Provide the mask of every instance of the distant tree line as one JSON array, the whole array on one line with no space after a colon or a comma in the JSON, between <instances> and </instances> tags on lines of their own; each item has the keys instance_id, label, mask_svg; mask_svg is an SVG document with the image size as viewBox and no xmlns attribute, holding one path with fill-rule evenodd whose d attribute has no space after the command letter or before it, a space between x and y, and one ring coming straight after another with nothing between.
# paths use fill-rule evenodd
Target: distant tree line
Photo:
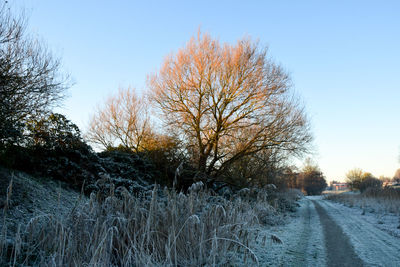
<instances>
[{"instance_id":1,"label":"distant tree line","mask_svg":"<svg viewBox=\"0 0 400 267\"><path fill-rule=\"evenodd\" d=\"M365 172L358 168L357 168L350 170L346 175L346 181L348 184L350 189L353 190L359 190L360 192L364 192L369 188L382 188L383 183L386 182L395 182L400 183L400 169L397 170L394 175L393 178L385 177L380 177L378 178L374 176L370 173L369 172Z\"/></svg>"}]
</instances>

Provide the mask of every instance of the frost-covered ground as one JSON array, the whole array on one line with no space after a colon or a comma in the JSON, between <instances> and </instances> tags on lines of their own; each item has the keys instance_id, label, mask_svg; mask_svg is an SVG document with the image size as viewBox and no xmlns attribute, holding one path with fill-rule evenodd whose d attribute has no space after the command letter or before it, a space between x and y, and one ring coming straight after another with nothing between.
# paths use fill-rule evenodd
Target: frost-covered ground
<instances>
[{"instance_id":1,"label":"frost-covered ground","mask_svg":"<svg viewBox=\"0 0 400 267\"><path fill-rule=\"evenodd\" d=\"M392 214L363 212L362 209L355 207L348 207L341 204L325 200L319 200L318 202L328 213L331 218L342 228L344 232L350 239L356 253L363 261L366 266L400 266L400 242L399 233L397 227L399 224L399 218Z\"/></svg>"},{"instance_id":2,"label":"frost-covered ground","mask_svg":"<svg viewBox=\"0 0 400 267\"><path fill-rule=\"evenodd\" d=\"M86 199L83 195L67 187L64 183L43 179L33 177L20 172L15 173L0 167L0 204L2 205L0 211L3 221L0 225L0 231L7 221L9 226L8 231L15 231L18 224L27 225L31 219L50 214L62 217L72 211L80 201ZM4 208L6 202L7 204L7 209ZM3 215L6 209L6 216Z\"/></svg>"},{"instance_id":3,"label":"frost-covered ground","mask_svg":"<svg viewBox=\"0 0 400 267\"><path fill-rule=\"evenodd\" d=\"M260 241L255 249L260 262L260 266L400 266L400 242L398 224L399 226L399 217L389 213L365 212L359 207L348 207L338 203L323 199L320 195L316 197L306 197L300 201L301 206L297 212L293 214L288 224L266 228L264 231L269 234L274 234L282 240L282 244L270 242L265 247ZM317 213L316 206L323 210ZM330 220L330 224L326 224L326 220Z\"/></svg>"},{"instance_id":4,"label":"frost-covered ground","mask_svg":"<svg viewBox=\"0 0 400 267\"><path fill-rule=\"evenodd\" d=\"M255 250L260 262L260 266L325 266L326 253L324 243L321 225L313 203L307 198L303 198L300 202L301 205L296 213L291 215L288 224L270 227L264 230L268 234L275 235L281 239L282 243L274 243L271 239L267 246L263 246L261 241Z\"/></svg>"}]
</instances>

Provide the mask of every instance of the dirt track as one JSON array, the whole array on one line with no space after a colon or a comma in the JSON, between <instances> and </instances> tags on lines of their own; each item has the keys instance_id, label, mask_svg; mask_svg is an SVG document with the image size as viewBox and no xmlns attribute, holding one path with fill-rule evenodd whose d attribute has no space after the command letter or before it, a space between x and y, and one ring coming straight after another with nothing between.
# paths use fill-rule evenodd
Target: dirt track
<instances>
[{"instance_id":1,"label":"dirt track","mask_svg":"<svg viewBox=\"0 0 400 267\"><path fill-rule=\"evenodd\" d=\"M400 266L400 238L378 228L378 224L373 224L365 219L365 215L362 215L362 210L357 208L356 209L347 207L333 202L321 199L317 201L324 209L337 225L342 229L343 233L347 236L357 255L363 262L364 266Z\"/></svg>"},{"instance_id":2,"label":"dirt track","mask_svg":"<svg viewBox=\"0 0 400 267\"><path fill-rule=\"evenodd\" d=\"M364 265L360 258L356 254L347 236L337 224L327 213L321 206L317 201L313 200L316 209L323 227L323 231L325 239L325 244L327 256L327 266L355 266L362 266Z\"/></svg>"},{"instance_id":3,"label":"dirt track","mask_svg":"<svg viewBox=\"0 0 400 267\"><path fill-rule=\"evenodd\" d=\"M321 197L309 197L308 201L312 202L319 216L318 217L323 229L322 233L323 235L326 258L326 266L400 266L400 238L387 231L380 230L379 224L367 220L361 209L357 208L351 208L331 201L325 200Z\"/></svg>"},{"instance_id":4,"label":"dirt track","mask_svg":"<svg viewBox=\"0 0 400 267\"><path fill-rule=\"evenodd\" d=\"M275 244L271 243L266 247L259 246L256 250L260 260L260 266L367 266L400 266L400 238L392 233L380 229L382 225L367 219L361 209L347 207L341 204L325 200L320 196L303 198L300 202L300 207L287 224L266 229L266 234L274 234L282 240L282 244Z\"/></svg>"}]
</instances>

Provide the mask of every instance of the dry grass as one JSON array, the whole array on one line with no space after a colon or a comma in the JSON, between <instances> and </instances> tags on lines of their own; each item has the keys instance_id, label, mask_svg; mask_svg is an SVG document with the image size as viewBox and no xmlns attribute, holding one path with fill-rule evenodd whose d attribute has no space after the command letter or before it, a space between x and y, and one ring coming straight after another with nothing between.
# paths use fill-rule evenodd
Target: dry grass
<instances>
[{"instance_id":1,"label":"dry grass","mask_svg":"<svg viewBox=\"0 0 400 267\"><path fill-rule=\"evenodd\" d=\"M14 266L24 265L57 266L205 266L258 265L258 260L251 247L260 236L258 229L261 224L275 223L282 216L266 201L266 191L258 191L257 198L235 196L231 201L212 194L196 185L188 194L178 194L171 190L160 190L156 187L151 191L139 196L132 195L124 188L113 190L104 198L92 194L88 200L82 198L81 203L66 216L61 217L56 214L46 214L34 217L25 225L19 225L14 237L7 235L7 225L3 225L3 231L0 240L0 251L3 264Z\"/></svg>"},{"instance_id":2,"label":"dry grass","mask_svg":"<svg viewBox=\"0 0 400 267\"><path fill-rule=\"evenodd\" d=\"M351 207L355 206L371 212L386 212L395 214L400 215L400 189L386 188L381 189L369 188L365 192L360 194L356 193L351 193L333 194L325 196L327 199L342 203Z\"/></svg>"}]
</instances>

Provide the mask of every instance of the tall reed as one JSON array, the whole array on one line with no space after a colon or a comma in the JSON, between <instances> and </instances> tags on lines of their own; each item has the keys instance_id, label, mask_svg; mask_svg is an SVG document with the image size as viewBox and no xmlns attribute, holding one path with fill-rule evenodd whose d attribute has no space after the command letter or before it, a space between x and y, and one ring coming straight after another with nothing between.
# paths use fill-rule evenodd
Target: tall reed
<instances>
[{"instance_id":1,"label":"tall reed","mask_svg":"<svg viewBox=\"0 0 400 267\"><path fill-rule=\"evenodd\" d=\"M238 195L229 200L211 193L198 184L185 194L166 189L160 190L156 185L152 191L135 196L122 187L112 191L106 196L101 197L92 193L88 199L84 199L66 216L62 217L55 214L47 214L34 217L16 233L11 253L7 249L4 239L0 239L3 257L8 265L75 266L203 266L258 265L258 259L252 248L260 234L258 230L261 224L274 223L280 215L274 207L270 205L265 196L266 192L260 191L257 198L242 197Z\"/></svg>"}]
</instances>

